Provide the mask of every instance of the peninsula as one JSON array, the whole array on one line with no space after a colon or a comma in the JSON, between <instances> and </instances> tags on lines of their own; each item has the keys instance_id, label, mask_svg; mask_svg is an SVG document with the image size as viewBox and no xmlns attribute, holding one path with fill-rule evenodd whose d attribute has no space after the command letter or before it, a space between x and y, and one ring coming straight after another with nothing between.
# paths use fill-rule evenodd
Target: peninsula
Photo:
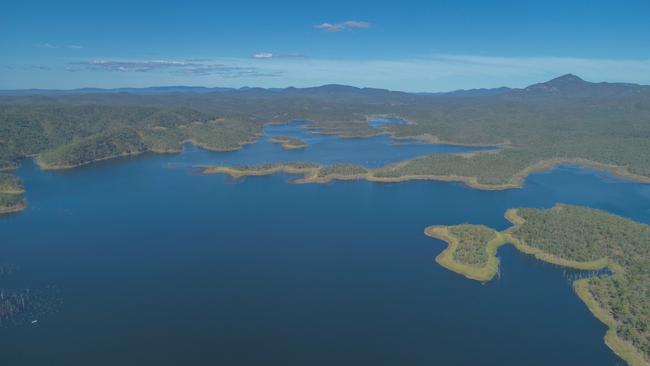
<instances>
[{"instance_id":1,"label":"peninsula","mask_svg":"<svg viewBox=\"0 0 650 366\"><path fill-rule=\"evenodd\" d=\"M500 232L481 225L431 226L425 229L426 235L445 241L449 246L435 258L439 264L470 279L487 282L494 277L499 267L499 260L496 255L498 247L510 243L524 253L532 255L540 260L560 266L584 270L608 269L611 273L581 279L574 282L575 291L594 315L610 328L605 336L605 343L630 365L646 366L650 360L650 274L650 226L590 208L560 204L550 209L510 209L505 216L514 226Z\"/></svg>"},{"instance_id":2,"label":"peninsula","mask_svg":"<svg viewBox=\"0 0 650 366\"><path fill-rule=\"evenodd\" d=\"M197 166L206 174L223 173L236 178L274 174L280 172L303 175L293 181L297 183L325 183L335 180L365 180L375 182L393 183L414 180L425 180L455 182L461 182L474 189L487 190L499 190L521 188L526 177L533 173L548 170L558 165L567 164L580 166L596 170L601 170L626 179L650 184L650 177L630 173L626 168L592 161L585 159L559 158L555 159L541 160L519 171L501 169L499 176L498 165L489 162L498 151L483 151L460 154L434 155L384 166L379 168L371 169L355 164L321 165L301 162L272 164L275 169L268 169L269 164L230 167L224 166ZM484 162L488 166L493 166L494 170L484 172L490 176L472 176L478 170L473 167L483 166Z\"/></svg>"}]
</instances>

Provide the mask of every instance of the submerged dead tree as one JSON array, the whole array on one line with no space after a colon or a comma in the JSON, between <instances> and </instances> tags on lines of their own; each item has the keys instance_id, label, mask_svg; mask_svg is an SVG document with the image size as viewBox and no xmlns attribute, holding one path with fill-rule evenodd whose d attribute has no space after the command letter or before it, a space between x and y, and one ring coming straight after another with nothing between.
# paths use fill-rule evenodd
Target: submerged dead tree
<instances>
[{"instance_id":1,"label":"submerged dead tree","mask_svg":"<svg viewBox=\"0 0 650 366\"><path fill-rule=\"evenodd\" d=\"M42 316L57 310L61 306L62 300L57 289L52 286L37 286L33 289L33 284L28 285L24 284L18 284L14 281L21 278L13 278L19 268L15 266L0 264L0 327L12 325L28 324L33 322ZM10 281L8 277L12 277Z\"/></svg>"}]
</instances>

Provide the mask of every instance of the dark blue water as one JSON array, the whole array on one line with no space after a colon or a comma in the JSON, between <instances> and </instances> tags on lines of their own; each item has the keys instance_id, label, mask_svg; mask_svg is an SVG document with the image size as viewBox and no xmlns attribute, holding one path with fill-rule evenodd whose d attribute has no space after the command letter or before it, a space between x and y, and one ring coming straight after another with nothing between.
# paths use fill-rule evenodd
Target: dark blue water
<instances>
[{"instance_id":1,"label":"dark blue water","mask_svg":"<svg viewBox=\"0 0 650 366\"><path fill-rule=\"evenodd\" d=\"M21 279L35 288L55 285L64 301L55 313L41 316L38 323L0 328L0 357L3 365L326 365L341 364L422 365L614 365L621 362L603 343L604 328L577 298L561 269L544 264L506 247L499 251L503 263L501 279L484 284L468 280L438 266L433 260L444 245L423 235L423 229L430 224L479 223L503 230L508 225L502 213L516 206L549 207L558 202L593 206L650 223L650 187L569 166L529 177L523 189L494 192L473 190L456 183L418 182L379 184L362 181L293 185L285 174L234 181L221 175L199 175L189 166L237 155L192 150L177 156L148 156L104 163L65 172L43 172L27 161L17 172L25 181L29 206L25 212L0 220L2 262L19 265Z\"/></svg>"},{"instance_id":2,"label":"dark blue water","mask_svg":"<svg viewBox=\"0 0 650 366\"><path fill-rule=\"evenodd\" d=\"M268 162L312 162L324 164L349 163L354 163L373 168L392 163L437 153L441 154L458 153L490 149L486 147L469 147L439 144L429 144L412 140L395 140L388 135L382 135L369 138L352 138L342 139L332 135L317 134L315 130L306 129L308 123L296 121L288 124L266 126L264 130L264 136L259 139L257 143L245 146L242 150L217 154L205 154L202 150L191 145L186 145L184 154L176 156L170 160L180 165L186 164L247 165ZM274 136L285 136L300 139L309 144L309 148L294 150L285 150L280 145L267 141Z\"/></svg>"}]
</instances>

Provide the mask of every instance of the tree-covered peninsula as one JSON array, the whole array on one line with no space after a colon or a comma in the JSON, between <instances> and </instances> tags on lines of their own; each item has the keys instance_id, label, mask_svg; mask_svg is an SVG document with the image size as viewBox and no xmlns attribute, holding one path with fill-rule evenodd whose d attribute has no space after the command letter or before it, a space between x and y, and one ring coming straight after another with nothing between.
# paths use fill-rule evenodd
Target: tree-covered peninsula
<instances>
[{"instance_id":1,"label":"tree-covered peninsula","mask_svg":"<svg viewBox=\"0 0 650 366\"><path fill-rule=\"evenodd\" d=\"M433 226L426 228L425 234L446 241L448 246L435 260L442 265L471 279L486 281L492 279L498 270L497 249L502 245L510 243L522 252L533 255L540 260L566 267L591 270L608 268L611 273L584 278L573 282L576 292L594 314L610 328L604 340L617 354L632 365L646 366L650 360L650 271L650 226L594 209L561 204L549 209L536 209L524 208L509 210L505 215L514 225L501 232L480 225Z\"/></svg>"}]
</instances>

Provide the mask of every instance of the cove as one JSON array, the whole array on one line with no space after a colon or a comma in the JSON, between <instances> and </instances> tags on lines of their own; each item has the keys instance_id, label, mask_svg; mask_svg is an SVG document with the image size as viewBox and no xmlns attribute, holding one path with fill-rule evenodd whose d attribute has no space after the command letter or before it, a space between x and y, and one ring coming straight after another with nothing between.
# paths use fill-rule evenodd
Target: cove
<instances>
[{"instance_id":1,"label":"cove","mask_svg":"<svg viewBox=\"0 0 650 366\"><path fill-rule=\"evenodd\" d=\"M385 134L367 138L342 138L332 135L317 134L318 130L308 130L308 122L302 121L294 121L287 124L265 126L263 134L256 143L244 146L241 150L216 154L205 154L203 150L189 144L184 147L185 154L174 156L171 161L178 165L251 165L272 162L310 162L328 165L340 163L354 163L369 168L376 168L388 164L433 154L441 154L462 153L495 149L491 147L474 147L440 144L430 144L410 139L394 139L390 136ZM288 151L268 140L277 136L282 136L299 139L309 144L308 148Z\"/></svg>"},{"instance_id":2,"label":"cove","mask_svg":"<svg viewBox=\"0 0 650 366\"><path fill-rule=\"evenodd\" d=\"M529 176L522 189L499 191L475 191L460 184L422 181L386 184L355 181L294 185L287 174L233 180L221 175L198 175L192 166L221 159L229 165L240 164L238 155L257 148L251 145L235 153L216 153L192 148L179 155L155 155L105 162L70 171L44 172L28 161L16 172L25 182L29 207L22 213L0 219L2 262L17 264L21 282L35 288L55 286L63 302L55 311L38 318L38 323L0 328L2 359L7 365L80 364L107 365L249 364L294 365L304 364L521 365L615 365L622 362L603 343L604 328L574 294L564 270L526 257L507 245L498 252L502 260L501 278L484 284L468 280L437 265L433 260L445 245L422 234L427 225L484 224L499 230L508 226L502 212L511 207L549 207L559 202L595 207L650 224L650 186L617 179L603 173L567 166ZM272 145L278 154L299 153ZM270 154L263 161L284 157Z\"/></svg>"}]
</instances>

